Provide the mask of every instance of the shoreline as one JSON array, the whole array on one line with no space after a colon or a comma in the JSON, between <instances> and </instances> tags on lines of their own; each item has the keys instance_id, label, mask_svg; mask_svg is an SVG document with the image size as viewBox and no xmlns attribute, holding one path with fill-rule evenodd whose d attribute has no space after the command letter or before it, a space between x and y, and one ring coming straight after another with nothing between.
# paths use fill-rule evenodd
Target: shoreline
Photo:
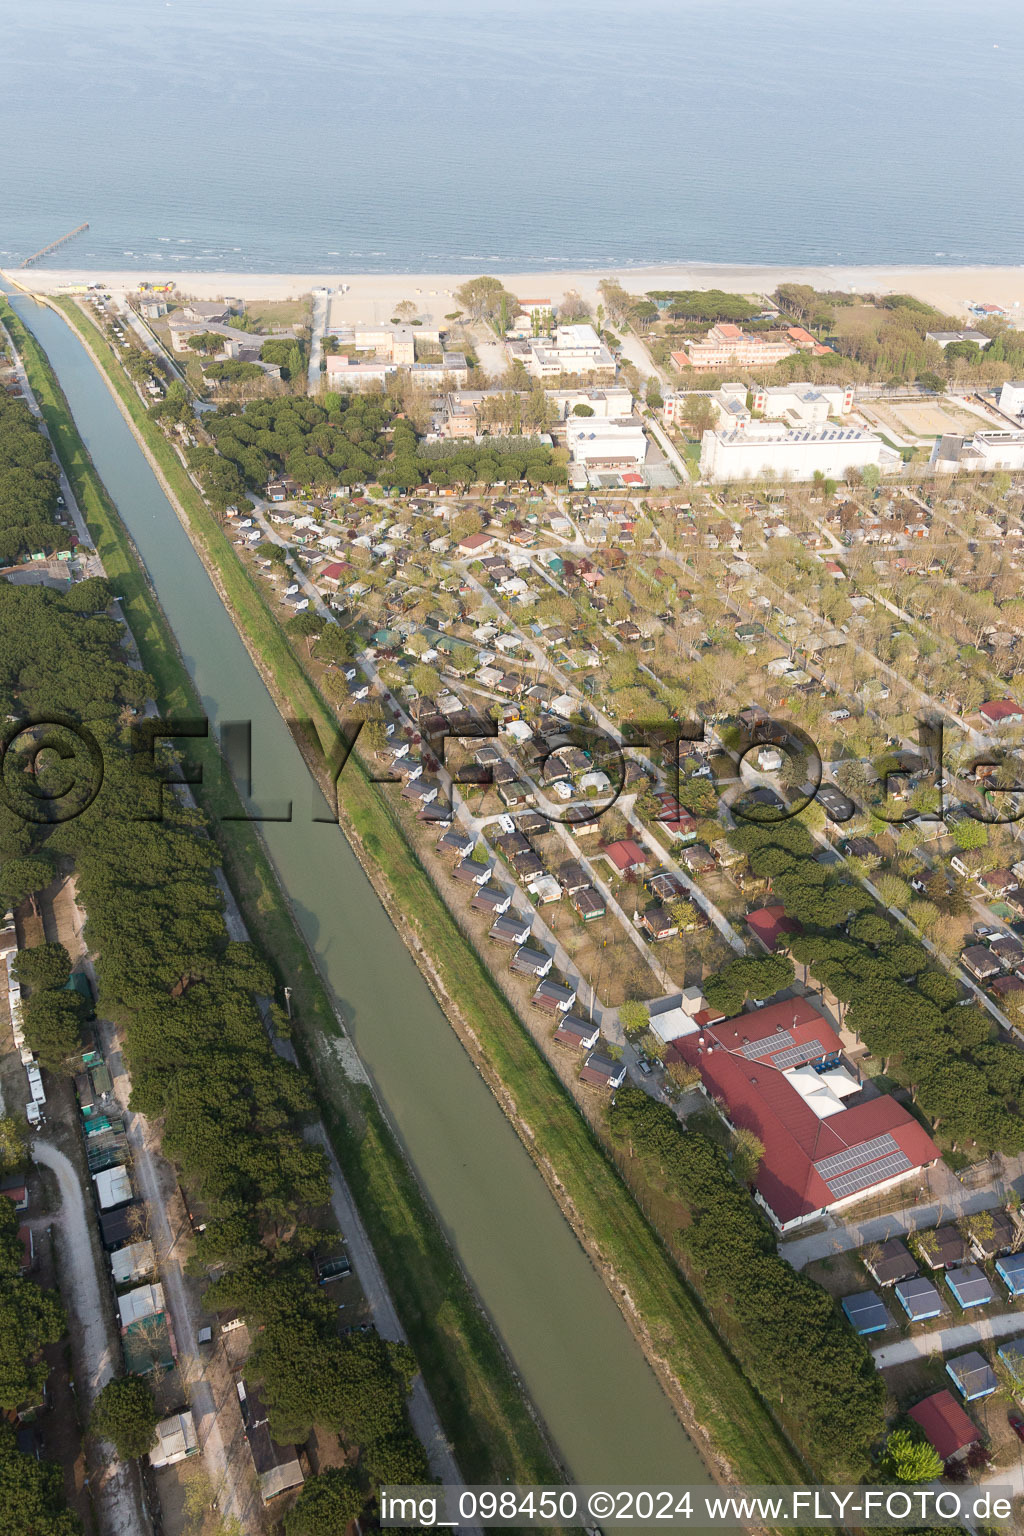
<instances>
[{"instance_id":1,"label":"shoreline","mask_svg":"<svg viewBox=\"0 0 1024 1536\"><path fill-rule=\"evenodd\" d=\"M819 289L835 289L863 294L908 292L948 314L967 316L969 303L993 303L1007 309L1010 318L1024 320L1024 266L860 265L795 264L683 263L631 267L491 272L520 298L558 298L571 289L593 304L597 302L597 284L609 276L636 294L658 288L718 288L741 294L771 293L781 282L805 283ZM402 299L424 299L424 314L431 313L430 300L436 300L434 318L442 318L454 290L477 272L264 273L221 271L168 273L158 268L31 268L9 273L19 285L41 293L55 293L71 282L99 283L113 290L136 289L140 282L174 281L177 293L199 299L231 297L280 301L299 297L319 287L329 287L348 318L382 320Z\"/></svg>"}]
</instances>

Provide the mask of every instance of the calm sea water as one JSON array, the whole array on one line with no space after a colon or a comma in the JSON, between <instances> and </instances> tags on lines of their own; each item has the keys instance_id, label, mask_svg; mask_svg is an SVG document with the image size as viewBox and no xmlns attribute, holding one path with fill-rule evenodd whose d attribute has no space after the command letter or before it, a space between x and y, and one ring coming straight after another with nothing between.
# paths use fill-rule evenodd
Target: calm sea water
<instances>
[{"instance_id":1,"label":"calm sea water","mask_svg":"<svg viewBox=\"0 0 1024 1536\"><path fill-rule=\"evenodd\" d=\"M1019 0L466 0L37 0L0 0L4 100L0 262L22 257L86 219L91 231L50 263L279 271L480 270L662 262L1017 263L1024 261L1024 8Z\"/></svg>"}]
</instances>

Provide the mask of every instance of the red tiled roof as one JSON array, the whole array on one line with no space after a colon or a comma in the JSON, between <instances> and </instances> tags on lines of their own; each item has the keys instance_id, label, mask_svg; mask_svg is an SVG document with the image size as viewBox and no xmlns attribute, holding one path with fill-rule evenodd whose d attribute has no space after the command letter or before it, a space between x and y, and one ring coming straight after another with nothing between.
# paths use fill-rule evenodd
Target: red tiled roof
<instances>
[{"instance_id":1,"label":"red tiled roof","mask_svg":"<svg viewBox=\"0 0 1024 1536\"><path fill-rule=\"evenodd\" d=\"M982 703L979 708L979 713L990 721L997 722L1022 714L1021 708L1014 700L1007 698Z\"/></svg>"},{"instance_id":2,"label":"red tiled roof","mask_svg":"<svg viewBox=\"0 0 1024 1536\"><path fill-rule=\"evenodd\" d=\"M604 851L618 869L624 872L634 867L646 864L647 860L644 851L634 839L624 839L608 844Z\"/></svg>"},{"instance_id":3,"label":"red tiled roof","mask_svg":"<svg viewBox=\"0 0 1024 1536\"><path fill-rule=\"evenodd\" d=\"M798 326L789 327L787 333L792 340L800 344L815 346L816 344L815 338L805 329Z\"/></svg>"},{"instance_id":4,"label":"red tiled roof","mask_svg":"<svg viewBox=\"0 0 1024 1536\"><path fill-rule=\"evenodd\" d=\"M793 999L706 1027L698 1016L699 1032L680 1039L671 1049L675 1059L683 1059L698 1067L711 1099L722 1101L733 1125L752 1130L765 1148L756 1183L758 1193L782 1226L826 1208L841 1198L832 1192L816 1164L839 1153L866 1147L861 1166L866 1168L882 1154L866 1145L887 1134L915 1167L925 1166L938 1156L938 1149L918 1122L891 1096L879 1097L820 1119L769 1053L758 1059L740 1054L745 1045L778 1033L787 1035L787 1044L801 1045L817 1039L825 1056L840 1050L840 1042L828 1022L808 999ZM854 1157L842 1171L851 1171L859 1165ZM780 1042L776 1056L787 1047ZM892 1176L883 1172L877 1182Z\"/></svg>"},{"instance_id":5,"label":"red tiled roof","mask_svg":"<svg viewBox=\"0 0 1024 1536\"><path fill-rule=\"evenodd\" d=\"M981 1432L969 1417L960 1407L948 1390L941 1390L909 1409L909 1416L917 1423L944 1462L963 1449L981 1440Z\"/></svg>"},{"instance_id":6,"label":"red tiled roof","mask_svg":"<svg viewBox=\"0 0 1024 1536\"><path fill-rule=\"evenodd\" d=\"M747 925L758 939L770 950L775 950L784 936L802 933L802 927L797 920L786 915L783 905L779 904L773 906L755 910L747 914L746 921Z\"/></svg>"}]
</instances>

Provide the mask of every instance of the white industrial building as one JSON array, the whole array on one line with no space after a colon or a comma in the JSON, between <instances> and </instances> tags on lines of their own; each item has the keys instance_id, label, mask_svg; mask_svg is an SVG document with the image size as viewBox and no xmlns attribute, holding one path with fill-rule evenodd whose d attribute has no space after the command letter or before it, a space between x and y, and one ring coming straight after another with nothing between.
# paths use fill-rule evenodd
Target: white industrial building
<instances>
[{"instance_id":1,"label":"white industrial building","mask_svg":"<svg viewBox=\"0 0 1024 1536\"><path fill-rule=\"evenodd\" d=\"M636 469L643 465L646 456L647 444L642 424L637 417L625 417L606 419L569 416L566 423L566 438L573 462L584 466L590 471Z\"/></svg>"},{"instance_id":2,"label":"white industrial building","mask_svg":"<svg viewBox=\"0 0 1024 1536\"><path fill-rule=\"evenodd\" d=\"M509 342L507 349L511 362L520 361L531 375L538 378L557 377L562 374L587 374L606 371L613 372L615 367L614 359L591 325L581 323L556 327L553 335Z\"/></svg>"},{"instance_id":3,"label":"white industrial building","mask_svg":"<svg viewBox=\"0 0 1024 1536\"><path fill-rule=\"evenodd\" d=\"M850 413L854 402L854 385L816 385L805 382L800 382L753 390L752 410L767 418L790 420L794 423L825 423L829 417L838 417Z\"/></svg>"},{"instance_id":4,"label":"white industrial building","mask_svg":"<svg viewBox=\"0 0 1024 1536\"><path fill-rule=\"evenodd\" d=\"M1019 420L1024 420L1024 381L1006 381L1001 387L998 403L999 409L1005 414Z\"/></svg>"},{"instance_id":5,"label":"white industrial building","mask_svg":"<svg viewBox=\"0 0 1024 1536\"><path fill-rule=\"evenodd\" d=\"M899 456L886 448L881 438L871 432L854 427L822 426L793 429L784 422L764 422L745 427L732 427L703 433L699 469L703 478L721 482L769 478L807 481L817 473L833 478L842 478L850 468L878 467L886 470L899 464Z\"/></svg>"},{"instance_id":6,"label":"white industrial building","mask_svg":"<svg viewBox=\"0 0 1024 1536\"><path fill-rule=\"evenodd\" d=\"M954 331L932 331L926 332L926 339L933 341L943 349L954 343L968 342L975 343L982 351L990 344L993 338L979 331L972 329Z\"/></svg>"},{"instance_id":7,"label":"white industrial building","mask_svg":"<svg viewBox=\"0 0 1024 1536\"><path fill-rule=\"evenodd\" d=\"M977 468L983 472L1002 470L1019 470L1024 468L1024 430L1018 431L982 431L974 434L972 448Z\"/></svg>"},{"instance_id":8,"label":"white industrial building","mask_svg":"<svg viewBox=\"0 0 1024 1536\"><path fill-rule=\"evenodd\" d=\"M556 410L559 420L564 420L573 415L578 406L589 410L593 417L604 418L629 417L633 407L633 397L629 389L623 386L606 386L547 392L549 400Z\"/></svg>"}]
</instances>

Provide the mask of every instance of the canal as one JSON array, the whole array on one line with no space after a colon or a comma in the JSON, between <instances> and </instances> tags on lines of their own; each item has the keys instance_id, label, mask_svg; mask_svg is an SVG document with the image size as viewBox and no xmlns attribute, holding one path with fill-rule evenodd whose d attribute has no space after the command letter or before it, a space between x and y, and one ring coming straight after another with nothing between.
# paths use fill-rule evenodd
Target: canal
<instances>
[{"instance_id":1,"label":"canal","mask_svg":"<svg viewBox=\"0 0 1024 1536\"><path fill-rule=\"evenodd\" d=\"M95 365L71 328L51 310L17 297L13 305L48 353L87 447L143 558L212 726L223 721L252 721L255 802L293 801L292 822L266 822L262 829L277 874L415 1170L568 1466L579 1482L706 1482L704 1467L620 1313L498 1105L471 1063L337 826L312 821L313 786L308 771L208 575Z\"/></svg>"}]
</instances>

